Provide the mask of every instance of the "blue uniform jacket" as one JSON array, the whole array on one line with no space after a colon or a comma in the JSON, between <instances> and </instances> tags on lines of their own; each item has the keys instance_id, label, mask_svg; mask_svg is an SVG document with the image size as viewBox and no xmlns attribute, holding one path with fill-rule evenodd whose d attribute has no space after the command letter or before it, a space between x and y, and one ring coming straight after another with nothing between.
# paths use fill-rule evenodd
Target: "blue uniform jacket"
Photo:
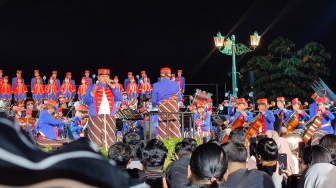
<instances>
[{"instance_id":1,"label":"blue uniform jacket","mask_svg":"<svg viewBox=\"0 0 336 188\"><path fill-rule=\"evenodd\" d=\"M251 122L253 119L253 114L251 112L247 111L245 111L247 115L247 116L244 117L245 122ZM240 115L242 114L240 113L242 112L238 111L234 114L234 117L229 119L229 123L230 123Z\"/></svg>"},{"instance_id":2,"label":"blue uniform jacket","mask_svg":"<svg viewBox=\"0 0 336 188\"><path fill-rule=\"evenodd\" d=\"M310 104L309 107L309 113L310 117L312 117L316 115L318 110L317 103L318 102L314 102Z\"/></svg>"},{"instance_id":3,"label":"blue uniform jacket","mask_svg":"<svg viewBox=\"0 0 336 188\"><path fill-rule=\"evenodd\" d=\"M292 110L284 109L284 111L282 111L282 110L278 108L278 110L277 108L274 112L274 114L279 116L280 118L281 114L282 112L283 114L283 118L284 116L283 121L283 122L287 121L290 117L293 112Z\"/></svg>"},{"instance_id":4,"label":"blue uniform jacket","mask_svg":"<svg viewBox=\"0 0 336 188\"><path fill-rule=\"evenodd\" d=\"M206 132L210 130L210 126L211 116L207 111L206 114L206 115L203 121L202 128L203 126L203 131ZM199 118L200 114L201 113L196 113L194 116L194 121L195 123L198 118Z\"/></svg>"},{"instance_id":5,"label":"blue uniform jacket","mask_svg":"<svg viewBox=\"0 0 336 188\"><path fill-rule=\"evenodd\" d=\"M64 120L59 120L52 117L50 113L46 110L45 109L40 113L38 121L38 125L37 125L40 132L45 136L50 139L54 139L53 140L57 139L57 136L54 128L56 125L56 128L58 124L64 123Z\"/></svg>"},{"instance_id":6,"label":"blue uniform jacket","mask_svg":"<svg viewBox=\"0 0 336 188\"><path fill-rule=\"evenodd\" d=\"M262 117L264 118L264 122L266 130L263 130L264 133L269 130L274 130L274 126L273 125L275 121L275 118L273 112L269 110L267 110L263 113L259 113L261 116Z\"/></svg>"},{"instance_id":7,"label":"blue uniform jacket","mask_svg":"<svg viewBox=\"0 0 336 188\"><path fill-rule=\"evenodd\" d=\"M94 86L94 85L88 88L84 96L83 95L83 100L86 105L88 105L89 109L89 114L92 116L96 116L96 104L95 100L93 96L91 96L90 92L91 92ZM120 93L118 88L109 88L111 89L114 96L114 101L122 101L122 94ZM110 115L114 116L116 112L116 107L114 104L112 111ZM108 85L104 85L100 83L98 83L97 86L100 87L107 88L110 86Z\"/></svg>"},{"instance_id":8,"label":"blue uniform jacket","mask_svg":"<svg viewBox=\"0 0 336 188\"><path fill-rule=\"evenodd\" d=\"M326 110L322 113L322 120L320 126L321 124L321 128L319 130L325 131L329 133L329 134L333 134L334 132L334 130L332 126L331 127L331 122L335 117L330 111Z\"/></svg>"},{"instance_id":9,"label":"blue uniform jacket","mask_svg":"<svg viewBox=\"0 0 336 188\"><path fill-rule=\"evenodd\" d=\"M303 121L308 121L310 118L310 116L303 110L302 109L300 115L299 113L297 114L296 115L300 122ZM296 128L297 129L302 129L303 127L304 126L300 123ZM292 114L294 113L296 112L292 112Z\"/></svg>"},{"instance_id":10,"label":"blue uniform jacket","mask_svg":"<svg viewBox=\"0 0 336 188\"><path fill-rule=\"evenodd\" d=\"M78 122L79 122L83 119L79 116L74 116L76 117L72 117L71 120L70 125L70 129L71 133L69 134L72 134L73 137L76 141L79 137L78 136L78 132L82 131L83 130L83 126L78 126Z\"/></svg>"},{"instance_id":11,"label":"blue uniform jacket","mask_svg":"<svg viewBox=\"0 0 336 188\"><path fill-rule=\"evenodd\" d=\"M185 90L185 78L181 76L176 76L175 81L178 81L176 80L181 79L181 83L180 88L183 90Z\"/></svg>"},{"instance_id":12,"label":"blue uniform jacket","mask_svg":"<svg viewBox=\"0 0 336 188\"><path fill-rule=\"evenodd\" d=\"M169 79L167 78L163 78L161 82L154 83L152 93L152 102L153 106L155 106L161 101L167 99L171 97L175 94L177 94L178 98L178 102L182 100L182 96L180 91L179 86L177 82L173 82Z\"/></svg>"}]
</instances>

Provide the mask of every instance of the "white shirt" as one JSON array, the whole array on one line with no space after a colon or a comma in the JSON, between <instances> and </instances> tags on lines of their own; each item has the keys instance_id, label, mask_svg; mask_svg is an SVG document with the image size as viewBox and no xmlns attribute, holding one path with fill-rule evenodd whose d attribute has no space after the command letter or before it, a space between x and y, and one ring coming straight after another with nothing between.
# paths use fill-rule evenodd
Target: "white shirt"
<instances>
[{"instance_id":1,"label":"white shirt","mask_svg":"<svg viewBox=\"0 0 336 188\"><path fill-rule=\"evenodd\" d=\"M107 97L105 93L105 89L103 87L103 95L101 103L98 114L100 115L102 114L106 114L110 115L111 111L110 113L110 108L109 103Z\"/></svg>"}]
</instances>

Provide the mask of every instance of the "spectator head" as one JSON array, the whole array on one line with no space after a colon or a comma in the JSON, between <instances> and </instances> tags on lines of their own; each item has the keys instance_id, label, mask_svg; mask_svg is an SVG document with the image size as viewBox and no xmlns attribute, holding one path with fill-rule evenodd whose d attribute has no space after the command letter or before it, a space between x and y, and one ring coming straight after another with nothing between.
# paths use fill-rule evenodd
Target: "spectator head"
<instances>
[{"instance_id":1,"label":"spectator head","mask_svg":"<svg viewBox=\"0 0 336 188\"><path fill-rule=\"evenodd\" d=\"M330 163L332 160L330 154L328 150L322 146L318 145L313 145L315 146L309 146L304 148L303 151L302 158L299 162L299 168L301 172L302 172L308 168L310 166L317 163Z\"/></svg>"},{"instance_id":2,"label":"spectator head","mask_svg":"<svg viewBox=\"0 0 336 188\"><path fill-rule=\"evenodd\" d=\"M236 142L229 142L224 146L223 147L224 151L226 155L226 160L229 162L227 163L233 162L242 163L246 164L247 156L247 150L244 144Z\"/></svg>"},{"instance_id":3,"label":"spectator head","mask_svg":"<svg viewBox=\"0 0 336 188\"><path fill-rule=\"evenodd\" d=\"M192 152L194 151L197 146L197 141L195 139L191 138L185 138L184 137L183 142L186 142L190 144Z\"/></svg>"},{"instance_id":4,"label":"spectator head","mask_svg":"<svg viewBox=\"0 0 336 188\"><path fill-rule=\"evenodd\" d=\"M220 141L211 139L212 140L210 140L206 143L210 143L215 144L219 146L221 146L221 142ZM204 138L203 137L203 139L204 139Z\"/></svg>"},{"instance_id":5,"label":"spectator head","mask_svg":"<svg viewBox=\"0 0 336 188\"><path fill-rule=\"evenodd\" d=\"M238 128L236 129L231 131L229 135L229 138L230 142L236 142L244 144L245 142L246 133L243 128Z\"/></svg>"},{"instance_id":6,"label":"spectator head","mask_svg":"<svg viewBox=\"0 0 336 188\"><path fill-rule=\"evenodd\" d=\"M319 143L319 145L325 147L330 153L331 157L334 162L336 162L336 135L328 134L321 138L321 139Z\"/></svg>"},{"instance_id":7,"label":"spectator head","mask_svg":"<svg viewBox=\"0 0 336 188\"><path fill-rule=\"evenodd\" d=\"M190 144L186 142L180 142L176 144L175 147L175 153L178 159L180 159L182 157L190 157L191 153L192 153Z\"/></svg>"},{"instance_id":8,"label":"spectator head","mask_svg":"<svg viewBox=\"0 0 336 188\"><path fill-rule=\"evenodd\" d=\"M265 137L265 138L260 139L256 147L256 151L257 159L260 161L276 161L278 156L278 149L275 141L271 138L269 138Z\"/></svg>"},{"instance_id":9,"label":"spectator head","mask_svg":"<svg viewBox=\"0 0 336 188\"><path fill-rule=\"evenodd\" d=\"M125 168L127 165L130 159L131 155L131 150L129 146L128 145L121 142L117 142L111 146L108 151L108 157L109 159L113 159L117 164L119 166L123 168Z\"/></svg>"},{"instance_id":10,"label":"spectator head","mask_svg":"<svg viewBox=\"0 0 336 188\"><path fill-rule=\"evenodd\" d=\"M140 137L137 133L131 132L127 133L126 133L123 138L123 143L128 144L130 146L131 150L131 158L138 158L137 156L137 152L139 145L140 141L141 143L141 139Z\"/></svg>"},{"instance_id":11,"label":"spectator head","mask_svg":"<svg viewBox=\"0 0 336 188\"><path fill-rule=\"evenodd\" d=\"M303 163L309 166L318 163L330 163L332 159L331 158L329 151L324 147L319 145L315 145L313 146L309 146L304 148L302 157Z\"/></svg>"},{"instance_id":12,"label":"spectator head","mask_svg":"<svg viewBox=\"0 0 336 188\"><path fill-rule=\"evenodd\" d=\"M199 146L193 151L190 161L189 171L189 175L191 182L191 186L196 186L202 184L208 184L212 186L215 186L222 182L223 176L227 169L227 163L225 159L225 154L222 148L215 144L210 143L206 143Z\"/></svg>"},{"instance_id":13,"label":"spectator head","mask_svg":"<svg viewBox=\"0 0 336 188\"><path fill-rule=\"evenodd\" d=\"M125 134L123 138L123 142L127 144L134 145L139 144L137 143L141 142L140 134L139 136L137 133L131 132L129 132Z\"/></svg>"},{"instance_id":14,"label":"spectator head","mask_svg":"<svg viewBox=\"0 0 336 188\"><path fill-rule=\"evenodd\" d=\"M146 170L148 171L157 170L162 170L164 165L165 159L168 153L168 151L166 147L164 146L163 142L157 139L151 139L143 149L142 152L141 162Z\"/></svg>"}]
</instances>

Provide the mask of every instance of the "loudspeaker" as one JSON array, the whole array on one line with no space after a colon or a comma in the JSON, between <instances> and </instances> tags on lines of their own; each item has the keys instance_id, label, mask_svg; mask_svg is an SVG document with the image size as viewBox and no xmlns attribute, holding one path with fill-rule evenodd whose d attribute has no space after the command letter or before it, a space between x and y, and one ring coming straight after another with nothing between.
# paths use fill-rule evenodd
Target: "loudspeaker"
<instances>
[{"instance_id":1,"label":"loudspeaker","mask_svg":"<svg viewBox=\"0 0 336 188\"><path fill-rule=\"evenodd\" d=\"M254 87L255 82L254 77L254 72L253 71L249 71L248 76L248 81L249 87Z\"/></svg>"}]
</instances>

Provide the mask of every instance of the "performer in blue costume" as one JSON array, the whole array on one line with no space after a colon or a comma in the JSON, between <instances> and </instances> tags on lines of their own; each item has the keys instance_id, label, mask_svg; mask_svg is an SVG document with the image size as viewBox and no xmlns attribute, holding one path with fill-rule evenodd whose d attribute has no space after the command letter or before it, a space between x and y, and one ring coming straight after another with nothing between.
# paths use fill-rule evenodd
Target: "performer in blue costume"
<instances>
[{"instance_id":1,"label":"performer in blue costume","mask_svg":"<svg viewBox=\"0 0 336 188\"><path fill-rule=\"evenodd\" d=\"M300 122L307 121L311 118L310 117L305 111L300 109L301 104L302 105L298 98L294 98L292 101L292 103L293 111L291 117L294 114L299 120ZM301 123L295 128L298 129L302 129L304 128L302 124Z\"/></svg>"},{"instance_id":2,"label":"performer in blue costume","mask_svg":"<svg viewBox=\"0 0 336 188\"><path fill-rule=\"evenodd\" d=\"M257 100L258 106L259 111L260 111L258 115L264 120L262 125L261 132L265 134L267 130L274 130L273 123L274 125L275 119L273 112L267 109L267 103L268 103L266 98L262 98Z\"/></svg>"},{"instance_id":3,"label":"performer in blue costume","mask_svg":"<svg viewBox=\"0 0 336 188\"><path fill-rule=\"evenodd\" d=\"M171 73L171 68L166 68L162 68L160 72L161 80L160 82L154 83L152 93L152 102L153 106L157 107L159 112L178 112L179 110L177 103L182 100L182 95L178 83L170 81ZM159 115L159 137L162 139L166 139L168 136L178 138L181 136L179 123L178 121L179 117L176 113L168 116L169 126L169 136L167 133L167 119L166 115Z\"/></svg>"},{"instance_id":4,"label":"performer in blue costume","mask_svg":"<svg viewBox=\"0 0 336 188\"><path fill-rule=\"evenodd\" d=\"M176 82L178 82L181 89L181 92L184 93L185 89L185 79L182 75L182 70L177 70L177 75L178 75L175 79Z\"/></svg>"},{"instance_id":5,"label":"performer in blue costume","mask_svg":"<svg viewBox=\"0 0 336 188\"><path fill-rule=\"evenodd\" d=\"M89 139L96 143L100 147L105 146L105 148L109 148L116 140L116 121L115 116L116 110L115 101L122 101L122 95L119 90L115 86L113 82L110 78L110 69L98 69L98 79L99 83L89 87L86 92L83 98L84 103L89 106L89 120L88 133Z\"/></svg>"},{"instance_id":6,"label":"performer in blue costume","mask_svg":"<svg viewBox=\"0 0 336 188\"><path fill-rule=\"evenodd\" d=\"M290 110L286 109L285 104L285 98L283 97L278 97L277 100L277 104L278 110L277 108L274 112L275 115L278 115L279 118L283 119L283 122L286 122L289 118L290 116L293 112Z\"/></svg>"}]
</instances>

